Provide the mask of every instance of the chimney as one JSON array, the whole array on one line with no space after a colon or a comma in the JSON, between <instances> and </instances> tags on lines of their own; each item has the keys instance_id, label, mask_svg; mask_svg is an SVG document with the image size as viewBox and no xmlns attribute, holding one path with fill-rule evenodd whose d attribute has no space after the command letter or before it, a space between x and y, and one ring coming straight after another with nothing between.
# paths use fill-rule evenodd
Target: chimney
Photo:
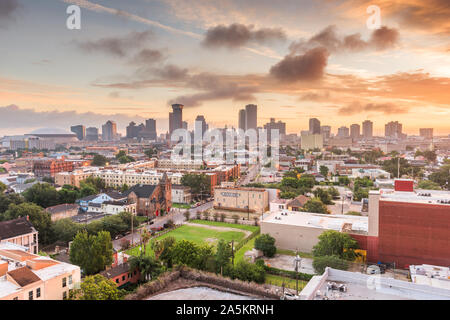
<instances>
[{"instance_id":1,"label":"chimney","mask_svg":"<svg viewBox=\"0 0 450 320\"><path fill-rule=\"evenodd\" d=\"M29 215L26 216L27 221L29 221Z\"/></svg>"}]
</instances>

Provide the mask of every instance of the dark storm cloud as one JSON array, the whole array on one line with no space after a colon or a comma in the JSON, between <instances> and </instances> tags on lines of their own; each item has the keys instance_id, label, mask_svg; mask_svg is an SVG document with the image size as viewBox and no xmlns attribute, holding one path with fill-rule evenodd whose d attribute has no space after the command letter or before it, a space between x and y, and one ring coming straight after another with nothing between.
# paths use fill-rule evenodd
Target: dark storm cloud
<instances>
[{"instance_id":1,"label":"dark storm cloud","mask_svg":"<svg viewBox=\"0 0 450 320\"><path fill-rule=\"evenodd\" d=\"M322 47L318 47L307 51L303 54L297 55L289 55L275 65L270 70L270 74L280 80L291 82L302 80L318 80L322 78L328 61L329 53L327 49Z\"/></svg>"},{"instance_id":2,"label":"dark storm cloud","mask_svg":"<svg viewBox=\"0 0 450 320\"><path fill-rule=\"evenodd\" d=\"M286 40L286 36L283 30L279 28L263 28L255 30L253 25L248 26L241 24L232 24L228 26L221 25L211 28L208 30L202 43L205 47L214 48L222 47L233 48L241 47L252 42L260 44L275 41L282 41Z\"/></svg>"},{"instance_id":3,"label":"dark storm cloud","mask_svg":"<svg viewBox=\"0 0 450 320\"><path fill-rule=\"evenodd\" d=\"M134 64L143 65L150 65L161 61L165 59L165 57L163 53L159 50L151 49L142 49L141 51L136 54L130 62Z\"/></svg>"},{"instance_id":4,"label":"dark storm cloud","mask_svg":"<svg viewBox=\"0 0 450 320\"><path fill-rule=\"evenodd\" d=\"M14 14L17 10L19 7L19 1L17 0L1 0L0 3L0 27L5 27L8 21L9 21L14 18Z\"/></svg>"}]
</instances>

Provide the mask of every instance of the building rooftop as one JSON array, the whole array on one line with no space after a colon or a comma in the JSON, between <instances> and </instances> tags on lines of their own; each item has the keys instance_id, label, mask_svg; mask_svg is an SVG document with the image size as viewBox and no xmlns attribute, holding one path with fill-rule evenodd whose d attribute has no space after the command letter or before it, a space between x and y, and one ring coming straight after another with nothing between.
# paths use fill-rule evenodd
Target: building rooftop
<instances>
[{"instance_id":1,"label":"building rooftop","mask_svg":"<svg viewBox=\"0 0 450 320\"><path fill-rule=\"evenodd\" d=\"M264 223L269 223L315 228L340 231L346 231L354 233L368 233L368 217L361 216L339 215L335 215L312 213L297 211L282 210L283 211L272 213L263 220Z\"/></svg>"},{"instance_id":2,"label":"building rooftop","mask_svg":"<svg viewBox=\"0 0 450 320\"><path fill-rule=\"evenodd\" d=\"M372 194L380 194L380 200L383 201L406 202L415 203L433 204L440 205L445 205L450 206L450 191L432 190L423 190L417 189L412 192L398 191L391 189L382 189L378 191L374 190L369 192Z\"/></svg>"},{"instance_id":3,"label":"building rooftop","mask_svg":"<svg viewBox=\"0 0 450 320\"><path fill-rule=\"evenodd\" d=\"M0 222L0 240L8 239L27 234L32 233L37 231L35 229L29 220L25 217L12 220Z\"/></svg>"},{"instance_id":4,"label":"building rooftop","mask_svg":"<svg viewBox=\"0 0 450 320\"><path fill-rule=\"evenodd\" d=\"M323 275L313 277L299 295L302 300L450 300L450 290L439 288L381 276L382 275L370 275L354 272L338 270L327 267Z\"/></svg>"}]
</instances>

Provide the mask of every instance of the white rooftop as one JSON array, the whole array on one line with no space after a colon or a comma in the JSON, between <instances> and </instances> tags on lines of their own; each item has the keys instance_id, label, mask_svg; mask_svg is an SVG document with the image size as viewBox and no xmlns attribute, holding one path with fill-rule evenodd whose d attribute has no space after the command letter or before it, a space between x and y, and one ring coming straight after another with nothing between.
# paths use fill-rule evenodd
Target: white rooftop
<instances>
[{"instance_id":1,"label":"white rooftop","mask_svg":"<svg viewBox=\"0 0 450 320\"><path fill-rule=\"evenodd\" d=\"M283 210L279 212L272 213L263 220L264 223L269 223L307 227L342 231L344 224L352 228L348 231L363 232L368 232L368 217L361 216L341 215L321 214L296 211Z\"/></svg>"},{"instance_id":2,"label":"white rooftop","mask_svg":"<svg viewBox=\"0 0 450 320\"><path fill-rule=\"evenodd\" d=\"M419 203L440 204L450 206L450 191L432 190L425 190L417 189L412 192L396 191L392 189L381 189L379 192L381 196L379 200L385 201L408 202ZM379 191L371 191L376 193Z\"/></svg>"}]
</instances>

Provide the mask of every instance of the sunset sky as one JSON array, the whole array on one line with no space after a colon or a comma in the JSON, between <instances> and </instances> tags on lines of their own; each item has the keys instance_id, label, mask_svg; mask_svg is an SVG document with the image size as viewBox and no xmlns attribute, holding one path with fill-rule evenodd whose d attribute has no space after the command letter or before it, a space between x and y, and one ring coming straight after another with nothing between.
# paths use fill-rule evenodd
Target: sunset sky
<instances>
[{"instance_id":1,"label":"sunset sky","mask_svg":"<svg viewBox=\"0 0 450 320\"><path fill-rule=\"evenodd\" d=\"M297 133L308 128L309 117L317 117L335 133L338 127L371 119L374 123L375 134L383 134L385 122L399 120L407 134L418 134L418 128L435 127L435 134L450 134L450 2L446 0L366 0L220 0L38 0L0 0L0 135L22 134L41 127L57 127L69 129L70 125L81 124L99 127L109 119L117 121L119 131L123 133L129 121L141 122L148 118L156 118L160 134L168 129L168 115L171 103L184 103L184 119L191 123L201 113L213 127L237 126L238 110L250 103L258 104L258 125L262 126L272 117L286 122L288 133ZM81 30L68 30L66 9L71 3L81 6ZM370 15L365 11L370 4L381 8L381 29L370 30L365 23Z\"/></svg>"}]
</instances>

